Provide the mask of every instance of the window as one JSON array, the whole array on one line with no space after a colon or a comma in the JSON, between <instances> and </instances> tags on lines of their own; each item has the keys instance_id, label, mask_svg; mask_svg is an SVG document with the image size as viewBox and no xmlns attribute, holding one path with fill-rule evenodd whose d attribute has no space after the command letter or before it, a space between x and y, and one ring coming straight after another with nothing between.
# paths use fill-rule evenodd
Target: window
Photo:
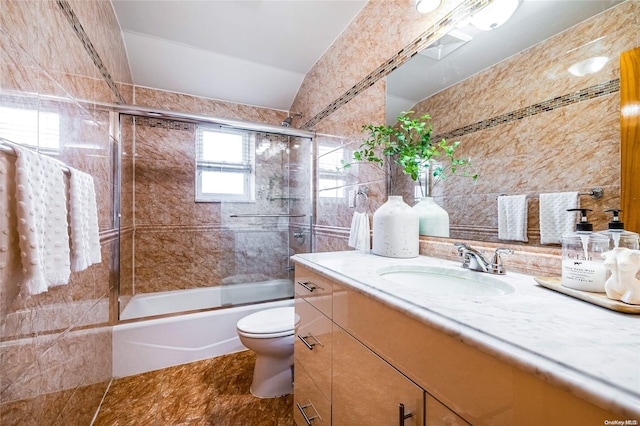
<instances>
[{"instance_id":1,"label":"window","mask_svg":"<svg viewBox=\"0 0 640 426\"><path fill-rule=\"evenodd\" d=\"M14 143L36 149L40 152L48 154L57 154L60 148L60 118L58 114L54 112L40 111L36 109L27 109L7 107L4 106L0 108L0 136Z\"/></svg>"},{"instance_id":2,"label":"window","mask_svg":"<svg viewBox=\"0 0 640 426\"><path fill-rule=\"evenodd\" d=\"M197 126L196 135L196 201L229 201L246 202L254 200L255 164L255 150L253 140L249 133L241 131L203 126Z\"/></svg>"},{"instance_id":3,"label":"window","mask_svg":"<svg viewBox=\"0 0 640 426\"><path fill-rule=\"evenodd\" d=\"M339 171L341 164L340 160L344 159L344 149L340 148L336 149L335 147L319 146L318 172L319 198L346 198L344 176Z\"/></svg>"}]
</instances>

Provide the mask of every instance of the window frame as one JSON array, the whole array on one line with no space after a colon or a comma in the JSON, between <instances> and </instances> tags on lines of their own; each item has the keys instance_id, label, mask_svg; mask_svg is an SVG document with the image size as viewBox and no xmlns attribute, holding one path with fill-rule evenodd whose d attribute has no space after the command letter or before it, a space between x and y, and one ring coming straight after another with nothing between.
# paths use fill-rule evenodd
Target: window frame
<instances>
[{"instance_id":1,"label":"window frame","mask_svg":"<svg viewBox=\"0 0 640 426\"><path fill-rule=\"evenodd\" d=\"M210 126L200 124L196 125L195 168L195 179L196 183L195 202L255 202L255 173L256 169L255 142L251 132L235 129L224 128L217 126ZM203 151L203 132L231 134L242 135L243 151L243 157L242 162L206 161L202 159ZM232 174L242 173L244 192L235 194L223 193L205 193L202 191L203 181L203 172L234 173Z\"/></svg>"}]
</instances>

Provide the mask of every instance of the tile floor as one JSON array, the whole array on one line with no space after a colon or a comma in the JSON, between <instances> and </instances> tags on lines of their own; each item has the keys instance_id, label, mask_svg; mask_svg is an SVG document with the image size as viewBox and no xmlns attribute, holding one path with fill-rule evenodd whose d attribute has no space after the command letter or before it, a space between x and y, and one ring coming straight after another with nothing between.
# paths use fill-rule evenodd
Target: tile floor
<instances>
[{"instance_id":1,"label":"tile floor","mask_svg":"<svg viewBox=\"0 0 640 426\"><path fill-rule=\"evenodd\" d=\"M137 375L113 380L94 423L93 426L137 425L150 426L175 426L179 425L200 426L293 426L293 395L288 395L283 397L270 399L260 399L251 395L249 390L255 358L255 354L249 350L201 361Z\"/></svg>"}]
</instances>

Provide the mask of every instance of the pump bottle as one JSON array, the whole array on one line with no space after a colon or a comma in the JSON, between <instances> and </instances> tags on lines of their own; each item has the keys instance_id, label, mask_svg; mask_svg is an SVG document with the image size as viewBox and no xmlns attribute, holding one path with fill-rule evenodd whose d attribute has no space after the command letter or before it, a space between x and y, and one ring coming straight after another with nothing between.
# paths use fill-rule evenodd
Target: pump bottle
<instances>
[{"instance_id":1,"label":"pump bottle","mask_svg":"<svg viewBox=\"0 0 640 426\"><path fill-rule=\"evenodd\" d=\"M562 285L574 289L591 292L605 292L606 270L602 253L609 251L609 237L593 232L593 225L587 221L587 212L592 210L581 208L579 209L568 209L569 212L577 211L581 212L581 219L576 225L575 232L563 235L562 240Z\"/></svg>"},{"instance_id":2,"label":"pump bottle","mask_svg":"<svg viewBox=\"0 0 640 426\"><path fill-rule=\"evenodd\" d=\"M609 209L604 212L611 212L613 216L612 220L608 223L608 230L597 232L609 238L609 250L616 248L626 248L635 250L639 249L639 236L637 233L624 230L624 223L619 220L619 212L622 210L616 209Z\"/></svg>"}]
</instances>

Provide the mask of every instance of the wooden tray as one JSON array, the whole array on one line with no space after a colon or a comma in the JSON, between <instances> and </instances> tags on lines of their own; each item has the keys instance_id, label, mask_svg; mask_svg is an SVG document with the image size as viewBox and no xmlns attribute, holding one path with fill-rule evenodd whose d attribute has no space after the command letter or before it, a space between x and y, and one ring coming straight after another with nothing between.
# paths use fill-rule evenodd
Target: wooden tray
<instances>
[{"instance_id":1,"label":"wooden tray","mask_svg":"<svg viewBox=\"0 0 640 426\"><path fill-rule=\"evenodd\" d=\"M640 305L633 305L608 298L605 293L595 293L578 290L562 286L560 277L534 277L535 281L542 286L596 305L609 309L620 312L632 314L640 314Z\"/></svg>"}]
</instances>

